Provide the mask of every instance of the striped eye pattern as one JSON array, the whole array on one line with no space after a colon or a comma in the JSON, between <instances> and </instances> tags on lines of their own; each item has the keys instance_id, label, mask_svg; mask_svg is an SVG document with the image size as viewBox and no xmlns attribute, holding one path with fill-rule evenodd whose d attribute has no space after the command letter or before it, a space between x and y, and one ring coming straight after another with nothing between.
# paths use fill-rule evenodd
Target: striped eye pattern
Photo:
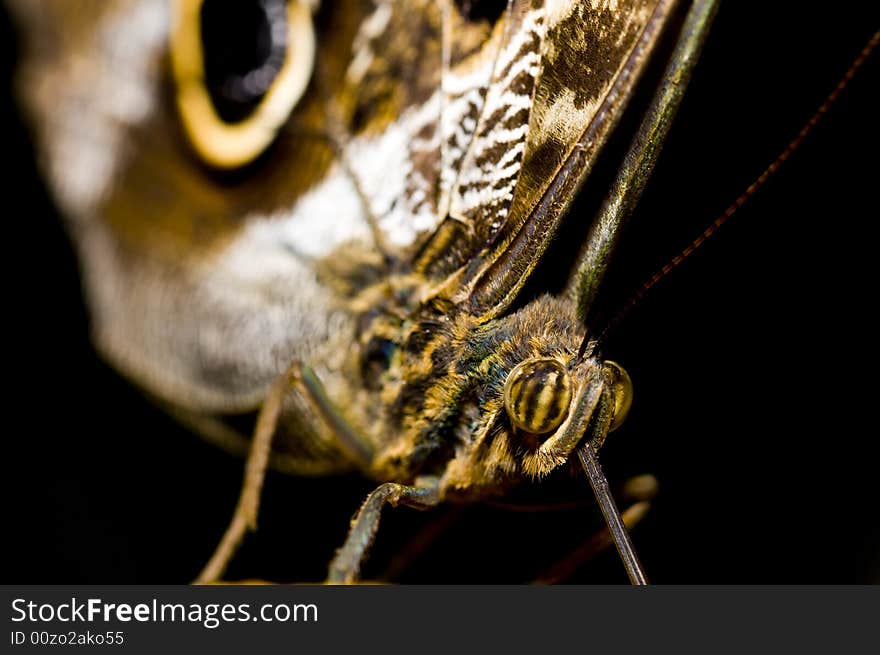
<instances>
[{"instance_id":1,"label":"striped eye pattern","mask_svg":"<svg viewBox=\"0 0 880 655\"><path fill-rule=\"evenodd\" d=\"M176 88L176 103L182 124L193 149L206 164L219 169L233 169L250 163L269 146L305 91L313 70L315 51L315 40L310 6L305 0L176 0L171 41L171 62Z\"/></svg>"},{"instance_id":2,"label":"striped eye pattern","mask_svg":"<svg viewBox=\"0 0 880 655\"><path fill-rule=\"evenodd\" d=\"M633 394L633 385L630 377L624 368L617 363L607 359L604 366L605 373L610 382L614 400L614 413L609 432L617 429L624 421L628 414L632 404Z\"/></svg>"},{"instance_id":3,"label":"striped eye pattern","mask_svg":"<svg viewBox=\"0 0 880 655\"><path fill-rule=\"evenodd\" d=\"M508 375L504 389L504 401L506 410L512 424L518 428L532 434L544 434L558 427L568 414L572 391L569 373L558 360L551 358L534 358L523 361Z\"/></svg>"}]
</instances>

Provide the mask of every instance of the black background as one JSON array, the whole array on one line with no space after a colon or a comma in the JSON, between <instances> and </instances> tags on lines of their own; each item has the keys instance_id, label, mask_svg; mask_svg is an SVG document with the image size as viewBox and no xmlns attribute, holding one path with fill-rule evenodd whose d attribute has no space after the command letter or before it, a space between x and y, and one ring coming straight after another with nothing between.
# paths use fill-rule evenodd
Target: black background
<instances>
[{"instance_id":1,"label":"black background","mask_svg":"<svg viewBox=\"0 0 880 655\"><path fill-rule=\"evenodd\" d=\"M635 405L627 424L610 438L601 456L612 481L649 471L660 480L660 494L634 538L651 578L657 583L880 583L880 486L877 475L875 279L878 164L878 63L875 55L798 153L719 235L642 303L610 342L607 354L627 367L636 385ZM37 174L29 141L8 92L2 95L2 136L6 354L5 370L3 583L185 582L193 578L215 544L235 503L243 462L214 449L176 425L96 358L90 346L74 258L55 210ZM730 2L722 8L672 136L617 257L605 296L608 306L622 303L639 283L683 247L759 174L821 103L880 22L874 3ZM588 536L599 523L598 512L590 504L578 510L515 514L484 505L424 515L407 509L389 511L366 574L375 577L419 530L449 516L450 528L397 580L412 582L524 582ZM229 575L285 581L318 581L370 483L355 477L304 480L269 475L259 533L249 538ZM621 582L626 579L613 554L584 566L573 582ZM577 476L548 482L538 495L588 499L587 483ZM17 47L4 15L1 34L3 87L8 90ZM589 212L589 198L573 210Z\"/></svg>"}]
</instances>

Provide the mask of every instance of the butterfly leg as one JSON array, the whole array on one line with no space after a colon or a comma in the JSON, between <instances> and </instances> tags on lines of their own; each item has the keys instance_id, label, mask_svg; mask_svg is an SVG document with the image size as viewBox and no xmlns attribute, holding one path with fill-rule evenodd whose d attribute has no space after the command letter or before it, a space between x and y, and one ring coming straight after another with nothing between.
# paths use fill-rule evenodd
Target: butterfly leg
<instances>
[{"instance_id":1,"label":"butterfly leg","mask_svg":"<svg viewBox=\"0 0 880 655\"><path fill-rule=\"evenodd\" d=\"M428 478L413 487L396 483L384 483L368 495L352 522L348 536L344 544L337 552L329 567L327 582L338 584L352 583L357 581L362 563L375 538L379 523L382 509L387 504L393 506L404 505L418 509L427 509L435 506L441 501L436 478Z\"/></svg>"},{"instance_id":2,"label":"butterfly leg","mask_svg":"<svg viewBox=\"0 0 880 655\"><path fill-rule=\"evenodd\" d=\"M245 466L245 472L239 499L232 518L211 558L195 580L196 584L207 584L220 579L247 532L255 530L261 493L272 450L272 441L277 429L285 394L294 393L304 399L314 417L324 424L322 432L327 440L346 458L362 470L368 470L372 459L372 450L364 439L350 426L336 409L314 372L302 363L295 362L284 375L280 376L270 388L259 413Z\"/></svg>"},{"instance_id":3,"label":"butterfly leg","mask_svg":"<svg viewBox=\"0 0 880 655\"><path fill-rule=\"evenodd\" d=\"M260 498L272 444L272 438L276 429L284 395L288 387L289 376L285 374L272 385L259 413L245 468L244 478L238 502L229 525L210 559L195 580L195 584L205 584L218 581L234 555L248 530L255 530Z\"/></svg>"}]
</instances>

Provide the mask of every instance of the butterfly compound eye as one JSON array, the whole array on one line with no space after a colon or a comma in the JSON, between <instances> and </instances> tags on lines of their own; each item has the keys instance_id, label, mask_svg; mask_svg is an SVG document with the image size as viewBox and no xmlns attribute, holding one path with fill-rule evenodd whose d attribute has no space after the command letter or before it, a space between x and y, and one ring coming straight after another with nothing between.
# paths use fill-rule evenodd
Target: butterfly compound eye
<instances>
[{"instance_id":1,"label":"butterfly compound eye","mask_svg":"<svg viewBox=\"0 0 880 655\"><path fill-rule=\"evenodd\" d=\"M261 154L271 143L304 92L312 73L315 53L315 41L310 10L305 0L177 0L174 4L174 22L171 35L171 62L176 88L176 101L180 118L189 141L202 160L215 168L230 169L245 165Z\"/></svg>"},{"instance_id":2,"label":"butterfly compound eye","mask_svg":"<svg viewBox=\"0 0 880 655\"><path fill-rule=\"evenodd\" d=\"M628 414L632 404L633 392L633 387L631 379L623 367L612 361L606 361L604 367L606 375L610 382L614 399L614 415L610 426L609 431L613 431L622 425Z\"/></svg>"},{"instance_id":3,"label":"butterfly compound eye","mask_svg":"<svg viewBox=\"0 0 880 655\"><path fill-rule=\"evenodd\" d=\"M536 358L523 361L509 373L504 388L504 400L506 411L513 425L527 432L535 434L544 434L558 427L568 414L571 397L571 381L568 371L559 361L551 358Z\"/></svg>"}]
</instances>

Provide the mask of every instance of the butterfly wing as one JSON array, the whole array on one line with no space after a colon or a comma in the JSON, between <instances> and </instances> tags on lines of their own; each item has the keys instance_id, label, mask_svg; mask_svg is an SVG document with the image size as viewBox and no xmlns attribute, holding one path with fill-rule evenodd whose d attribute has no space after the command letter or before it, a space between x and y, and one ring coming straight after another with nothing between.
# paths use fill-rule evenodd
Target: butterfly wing
<instances>
[{"instance_id":1,"label":"butterfly wing","mask_svg":"<svg viewBox=\"0 0 880 655\"><path fill-rule=\"evenodd\" d=\"M426 246L427 260L418 264L423 270L448 275L466 266L444 290L460 305L467 303L468 311L488 319L506 310L553 238L570 203L590 171L598 153L620 117L636 81L675 5L671 0L635 0L631 2L553 2L534 10L530 23L536 29L520 31L505 44L516 56L518 74L510 75L502 63L480 121L484 128L474 140L473 155L463 161L451 211ZM473 208L464 199L473 199Z\"/></svg>"},{"instance_id":2,"label":"butterfly wing","mask_svg":"<svg viewBox=\"0 0 880 655\"><path fill-rule=\"evenodd\" d=\"M317 370L337 368L355 329L342 295L320 272L323 260L359 261L372 277L384 274L379 250L436 283L452 283L474 311L493 316L503 310L555 230L567 202L614 123L670 7L670 0L536 3L512 0L501 16L477 16L462 3L342 1L316 15L317 63L310 86L269 152L248 170L220 177L199 163L183 140L166 65L171 14L164 0L84 3L72 16L60 0L36 12L28 2L10 2L25 30L28 52L20 76L22 96L29 107L47 175L78 249L96 343L114 365L158 397L198 411L235 411L257 406L269 382L295 358L316 363Z\"/></svg>"},{"instance_id":3,"label":"butterfly wing","mask_svg":"<svg viewBox=\"0 0 880 655\"><path fill-rule=\"evenodd\" d=\"M397 119L425 106L425 91L436 92L440 70L439 20L431 2L404 12L401 4L342 1L315 16L319 61L312 83L270 151L248 170L221 176L203 166L186 145L175 109L167 64L171 10L164 0L82 3L82 11L70 13L67 0L56 0L37 11L32 2L11 2L27 47L19 74L20 97L28 110L46 175L78 250L95 343L116 367L158 397L197 411L235 411L257 407L268 384L295 359L318 362L317 368L339 366L340 339L349 338L353 327L340 301L317 272L318 262L340 248L374 249L370 214L386 216L384 198L405 202L406 171L388 165L386 156L399 157L398 144L411 141ZM426 55L422 70L406 72L396 59L434 41L434 59ZM384 59L376 58L360 79L366 49L378 38ZM362 156L372 174L354 177L346 166ZM406 238L389 228L387 239L403 244L417 234L410 226ZM412 38L383 42L395 30ZM386 182L385 197L368 194Z\"/></svg>"}]
</instances>

